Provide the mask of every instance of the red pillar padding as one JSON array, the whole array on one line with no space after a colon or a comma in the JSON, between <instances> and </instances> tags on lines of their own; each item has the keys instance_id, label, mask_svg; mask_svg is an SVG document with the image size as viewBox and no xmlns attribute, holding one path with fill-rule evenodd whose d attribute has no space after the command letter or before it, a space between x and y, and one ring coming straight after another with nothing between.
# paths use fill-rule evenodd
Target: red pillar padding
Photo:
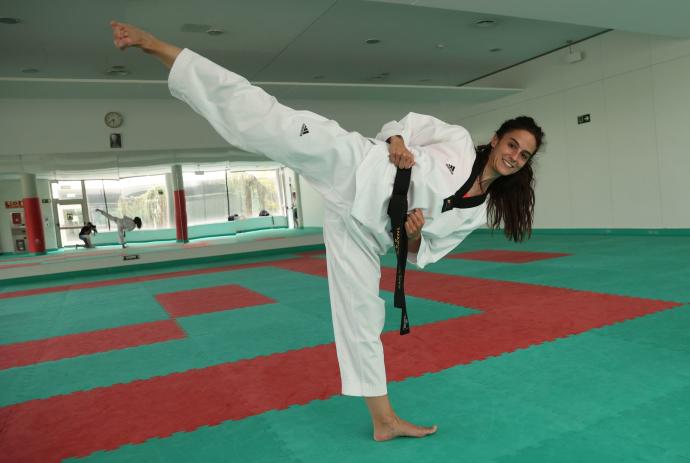
<instances>
[{"instance_id":1,"label":"red pillar padding","mask_svg":"<svg viewBox=\"0 0 690 463\"><path fill-rule=\"evenodd\" d=\"M46 253L44 232L39 198L34 197L32 198L23 198L24 211L25 215L25 223L26 227L29 252L38 253Z\"/></svg>"},{"instance_id":2,"label":"red pillar padding","mask_svg":"<svg viewBox=\"0 0 690 463\"><path fill-rule=\"evenodd\" d=\"M176 225L176 238L178 242L187 242L188 240L187 218L186 209L186 202L184 190L174 191L175 219Z\"/></svg>"}]
</instances>

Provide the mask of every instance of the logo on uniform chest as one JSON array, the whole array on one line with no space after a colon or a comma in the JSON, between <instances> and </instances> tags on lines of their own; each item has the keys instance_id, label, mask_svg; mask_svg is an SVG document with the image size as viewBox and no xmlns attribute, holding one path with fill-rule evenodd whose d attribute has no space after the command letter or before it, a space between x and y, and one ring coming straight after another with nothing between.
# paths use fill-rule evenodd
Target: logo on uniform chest
<instances>
[{"instance_id":1,"label":"logo on uniform chest","mask_svg":"<svg viewBox=\"0 0 690 463\"><path fill-rule=\"evenodd\" d=\"M454 175L455 168L456 167L449 163L447 163L446 166L452 175L453 173Z\"/></svg>"}]
</instances>

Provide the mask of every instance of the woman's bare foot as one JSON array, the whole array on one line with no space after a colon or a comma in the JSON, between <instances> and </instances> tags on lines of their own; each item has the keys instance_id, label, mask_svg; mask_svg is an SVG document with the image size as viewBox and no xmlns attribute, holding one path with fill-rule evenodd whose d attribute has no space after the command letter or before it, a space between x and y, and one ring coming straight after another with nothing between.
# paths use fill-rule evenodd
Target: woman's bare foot
<instances>
[{"instance_id":1,"label":"woman's bare foot","mask_svg":"<svg viewBox=\"0 0 690 463\"><path fill-rule=\"evenodd\" d=\"M393 439L397 437L423 437L435 433L437 429L436 425L429 427L417 426L401 419L397 416L392 407L387 394L383 396L369 397L365 397L365 401L369 409L374 427L374 433L373 438L377 441L385 441Z\"/></svg>"},{"instance_id":2,"label":"woman's bare foot","mask_svg":"<svg viewBox=\"0 0 690 463\"><path fill-rule=\"evenodd\" d=\"M393 439L399 437L424 437L434 433L438 430L436 425L428 427L414 425L396 416L392 420L388 420L384 422L374 424L374 440L379 442Z\"/></svg>"}]
</instances>

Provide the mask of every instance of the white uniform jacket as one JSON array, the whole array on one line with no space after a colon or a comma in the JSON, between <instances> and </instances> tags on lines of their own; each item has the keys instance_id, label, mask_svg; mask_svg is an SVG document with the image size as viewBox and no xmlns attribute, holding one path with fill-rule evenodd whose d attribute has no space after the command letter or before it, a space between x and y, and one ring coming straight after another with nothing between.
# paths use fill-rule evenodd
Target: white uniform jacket
<instances>
[{"instance_id":1,"label":"white uniform jacket","mask_svg":"<svg viewBox=\"0 0 690 463\"><path fill-rule=\"evenodd\" d=\"M408 260L421 268L440 259L462 242L472 231L486 223L486 201L478 206L466 209L452 209L442 213L443 200L457 192L469 178L476 155L473 143L467 130L460 126L448 124L431 116L410 113L401 120L385 124L376 138L383 141L394 135L401 135L408 149L415 155L415 164L412 169L408 203L410 210L417 208L422 209L425 219L425 224L421 232L422 240L418 253L408 255ZM374 236L380 247L379 252L383 255L392 245L387 208L397 170L387 157L373 150L359 166L356 179L356 193L351 215Z\"/></svg>"}]
</instances>

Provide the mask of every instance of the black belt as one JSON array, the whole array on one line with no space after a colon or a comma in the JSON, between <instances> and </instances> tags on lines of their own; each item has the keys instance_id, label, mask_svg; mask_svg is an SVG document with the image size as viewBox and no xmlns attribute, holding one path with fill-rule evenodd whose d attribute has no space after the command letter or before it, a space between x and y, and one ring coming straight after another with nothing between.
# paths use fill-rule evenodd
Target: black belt
<instances>
[{"instance_id":1,"label":"black belt","mask_svg":"<svg viewBox=\"0 0 690 463\"><path fill-rule=\"evenodd\" d=\"M394 293L394 307L402 309L400 335L408 334L410 330L406 307L406 302L404 290L404 279L408 248L408 238L404 228L408 210L407 195L409 189L411 174L411 169L402 169L398 168L394 182L393 191L387 211L391 221L391 231L397 259L396 277ZM455 208L472 208L481 204L485 201L487 194L467 198L463 196L470 190L485 163L476 158L470 176L459 190L453 195L445 199L442 208L442 212L446 212Z\"/></svg>"},{"instance_id":2,"label":"black belt","mask_svg":"<svg viewBox=\"0 0 690 463\"><path fill-rule=\"evenodd\" d=\"M411 169L404 169L398 168L394 182L393 191L388 208L388 212L391 222L391 231L397 259L396 280L394 294L394 306L401 309L401 319L400 334L403 335L410 332L409 323L406 307L406 303L404 291L404 279L407 255L408 251L408 238L404 228L408 208L407 197L411 175Z\"/></svg>"}]
</instances>

